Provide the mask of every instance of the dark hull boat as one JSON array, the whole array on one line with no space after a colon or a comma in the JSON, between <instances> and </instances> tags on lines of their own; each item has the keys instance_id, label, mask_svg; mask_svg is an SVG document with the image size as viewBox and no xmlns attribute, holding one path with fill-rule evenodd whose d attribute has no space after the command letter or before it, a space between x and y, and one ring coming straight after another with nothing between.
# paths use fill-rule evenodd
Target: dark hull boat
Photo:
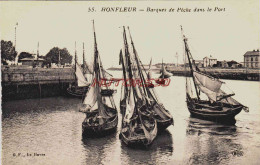
<instances>
[{"instance_id":1,"label":"dark hull boat","mask_svg":"<svg viewBox=\"0 0 260 165\"><path fill-rule=\"evenodd\" d=\"M75 82L71 83L67 89L67 92L68 96L76 97L81 98L83 98L87 92L89 88L90 84L87 79L86 76L85 72L86 68L85 64L84 47L84 42L83 44L83 68L78 64L77 59L77 52L75 51ZM75 44L75 49L76 51L76 42Z\"/></svg>"},{"instance_id":2,"label":"dark hull boat","mask_svg":"<svg viewBox=\"0 0 260 165\"><path fill-rule=\"evenodd\" d=\"M216 122L224 123L229 124L235 124L235 116L240 113L244 106L242 105L232 105L228 104L220 106L218 105L212 105L210 102L201 100L202 101L199 101L196 99L187 98L187 103L188 109L191 114L191 116Z\"/></svg>"},{"instance_id":3,"label":"dark hull boat","mask_svg":"<svg viewBox=\"0 0 260 165\"><path fill-rule=\"evenodd\" d=\"M116 90L110 89L104 89L102 90L101 91L101 95L104 96L112 96L115 92L116 94Z\"/></svg>"},{"instance_id":4,"label":"dark hull boat","mask_svg":"<svg viewBox=\"0 0 260 165\"><path fill-rule=\"evenodd\" d=\"M164 84L167 82L164 80L172 76L172 74L167 71L165 67L163 61L162 63L161 74L157 80L156 78L156 83L159 84Z\"/></svg>"},{"instance_id":5,"label":"dark hull boat","mask_svg":"<svg viewBox=\"0 0 260 165\"><path fill-rule=\"evenodd\" d=\"M165 109L164 106L157 103L156 103L147 111L141 111L141 112L143 115L148 117L152 115L155 120L156 120L157 124L158 131L161 132L165 130L165 129L171 125L174 125L173 117L171 115L168 110Z\"/></svg>"},{"instance_id":6,"label":"dark hull boat","mask_svg":"<svg viewBox=\"0 0 260 165\"><path fill-rule=\"evenodd\" d=\"M82 135L85 137L96 137L105 136L115 132L117 128L118 120L117 110L106 106L108 114L110 114L109 118L103 123L105 124L99 124L99 122L97 119L98 113L97 115L98 111L97 109L93 112L88 114L88 117L86 117L82 124Z\"/></svg>"},{"instance_id":7,"label":"dark hull boat","mask_svg":"<svg viewBox=\"0 0 260 165\"><path fill-rule=\"evenodd\" d=\"M127 146L135 148L140 148L147 147L152 144L152 143L154 139L157 135L157 124L155 120L151 118L149 118L140 114L133 119L131 119L131 121L128 126L128 124L122 124L125 126L123 126L121 131L119 137Z\"/></svg>"},{"instance_id":8,"label":"dark hull boat","mask_svg":"<svg viewBox=\"0 0 260 165\"><path fill-rule=\"evenodd\" d=\"M237 101L231 97L235 95L234 93L226 94L230 92L226 92L221 88L223 85L225 83L216 78L201 72L199 68L197 68L195 64L187 44L187 39L183 34L183 39L185 48L185 52L189 65L190 71L192 76L191 80L186 77L186 94L187 106L189 111L192 116L202 119L204 119L221 123L232 124L236 123L235 116L240 113L243 108L248 113L248 108ZM208 98L208 100L200 98L202 93ZM196 96L192 97L193 93L193 89L195 89ZM192 83L191 81L192 78Z\"/></svg>"},{"instance_id":9,"label":"dark hull boat","mask_svg":"<svg viewBox=\"0 0 260 165\"><path fill-rule=\"evenodd\" d=\"M125 53L124 51L124 57L121 49L120 53L120 64L122 64L123 72L123 76L125 81L125 85L121 88L120 110L122 114L122 124L120 133L119 137L123 143L130 147L146 147L152 144L157 135L157 123L155 119L151 116L142 115L141 111L147 111L148 105L145 100L146 96L145 94L141 94L143 89L139 86L131 84L126 84L127 79L133 80L134 79L138 79L142 80L142 76L143 76L138 67L138 63L136 63L136 59L134 60L129 52L127 40L126 36L125 29L123 26L124 32L123 31L124 47ZM136 53L133 46L135 57L136 57ZM143 84L142 84L144 88L148 88Z\"/></svg>"},{"instance_id":10,"label":"dark hull boat","mask_svg":"<svg viewBox=\"0 0 260 165\"><path fill-rule=\"evenodd\" d=\"M87 92L89 88L90 87L80 87L72 85L71 86L67 88L68 97L69 96L81 98L84 97Z\"/></svg>"},{"instance_id":11,"label":"dark hull boat","mask_svg":"<svg viewBox=\"0 0 260 165\"><path fill-rule=\"evenodd\" d=\"M94 63L93 61L94 67L94 74L93 72L94 78L92 84L96 84L91 86L84 100L83 105L80 109L80 111L85 113L86 117L82 124L82 135L85 137L91 137L104 136L109 134L115 132L118 122L118 115L114 101L114 100L111 94L107 95L102 94L102 91L109 91L111 90L107 85L104 90L99 84L94 82L94 81L99 82L103 79L106 78L105 73L103 69L102 64L97 47L95 30L94 33L95 48L94 59ZM93 22L93 27L94 25L94 20Z\"/></svg>"}]
</instances>

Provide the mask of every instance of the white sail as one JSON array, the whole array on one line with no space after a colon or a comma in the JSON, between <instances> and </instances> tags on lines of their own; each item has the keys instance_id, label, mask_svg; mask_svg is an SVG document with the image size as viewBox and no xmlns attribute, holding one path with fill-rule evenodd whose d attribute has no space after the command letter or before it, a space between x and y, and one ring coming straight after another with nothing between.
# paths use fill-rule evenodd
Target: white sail
<instances>
[{"instance_id":1,"label":"white sail","mask_svg":"<svg viewBox=\"0 0 260 165\"><path fill-rule=\"evenodd\" d=\"M95 86L90 86L90 88L88 92L87 91L86 96L83 102L83 106L84 104L86 108L84 109L87 111L91 109L93 107L97 101L97 91Z\"/></svg>"},{"instance_id":2,"label":"white sail","mask_svg":"<svg viewBox=\"0 0 260 165\"><path fill-rule=\"evenodd\" d=\"M91 84L87 81L86 80L86 79L82 71L80 66L77 64L76 65L76 72L75 73L77 78L77 82L79 87L89 86Z\"/></svg>"},{"instance_id":3,"label":"white sail","mask_svg":"<svg viewBox=\"0 0 260 165\"><path fill-rule=\"evenodd\" d=\"M162 62L162 66L161 73L162 73L160 77L161 78L170 78L168 77L172 76L172 74L166 70L165 66L164 66Z\"/></svg>"},{"instance_id":4,"label":"white sail","mask_svg":"<svg viewBox=\"0 0 260 165\"><path fill-rule=\"evenodd\" d=\"M129 99L127 99L126 104L126 110L124 120L125 122L130 123L130 120L133 115L135 107L135 104L133 96L133 91L130 91L130 93ZM129 89L131 90L133 88Z\"/></svg>"},{"instance_id":5,"label":"white sail","mask_svg":"<svg viewBox=\"0 0 260 165\"><path fill-rule=\"evenodd\" d=\"M148 79L151 79L152 78L151 69L152 64L152 60L151 58L148 71L147 75Z\"/></svg>"},{"instance_id":6,"label":"white sail","mask_svg":"<svg viewBox=\"0 0 260 165\"><path fill-rule=\"evenodd\" d=\"M223 82L222 82L217 79L212 77L196 71L194 71L193 74L196 79L196 83L198 83L205 87L214 92L218 92L220 89Z\"/></svg>"}]
</instances>

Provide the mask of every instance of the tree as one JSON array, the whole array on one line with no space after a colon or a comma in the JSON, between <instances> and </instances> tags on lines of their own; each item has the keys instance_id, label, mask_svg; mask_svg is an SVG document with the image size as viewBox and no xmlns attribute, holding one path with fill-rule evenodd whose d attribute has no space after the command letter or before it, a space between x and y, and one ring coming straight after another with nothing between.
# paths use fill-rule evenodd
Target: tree
<instances>
[{"instance_id":1,"label":"tree","mask_svg":"<svg viewBox=\"0 0 260 165\"><path fill-rule=\"evenodd\" d=\"M58 64L59 60L59 52L60 54L60 59L61 65L65 65L63 64L67 63L71 64L72 60L72 57L66 48L61 49L57 47L52 48L46 55L45 58L46 63L50 65L51 63L55 63Z\"/></svg>"},{"instance_id":2,"label":"tree","mask_svg":"<svg viewBox=\"0 0 260 165\"><path fill-rule=\"evenodd\" d=\"M9 61L14 61L16 56L17 56L17 52L15 51L15 47L14 47L12 42L11 41L7 41L1 40L1 60L2 58L1 62L4 64L6 64L7 59Z\"/></svg>"},{"instance_id":3,"label":"tree","mask_svg":"<svg viewBox=\"0 0 260 165\"><path fill-rule=\"evenodd\" d=\"M228 61L227 63L229 67L232 67L233 64L239 64L239 63L233 60L232 61Z\"/></svg>"},{"instance_id":4,"label":"tree","mask_svg":"<svg viewBox=\"0 0 260 165\"><path fill-rule=\"evenodd\" d=\"M33 58L33 55L31 53L25 52L21 52L18 57L18 62L22 61L21 60L21 59L26 58Z\"/></svg>"}]
</instances>

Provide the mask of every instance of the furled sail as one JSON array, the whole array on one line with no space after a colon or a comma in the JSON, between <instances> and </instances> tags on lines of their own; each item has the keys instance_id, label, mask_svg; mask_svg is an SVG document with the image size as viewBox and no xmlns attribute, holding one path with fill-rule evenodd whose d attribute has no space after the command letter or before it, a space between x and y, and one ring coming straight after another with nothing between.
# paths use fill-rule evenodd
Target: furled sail
<instances>
[{"instance_id":1,"label":"furled sail","mask_svg":"<svg viewBox=\"0 0 260 165\"><path fill-rule=\"evenodd\" d=\"M135 105L133 94L133 91L130 91L130 94L129 92L130 95L128 99L126 101L126 110L124 120L125 122L130 123L132 117L134 113ZM133 88L129 89L131 90Z\"/></svg>"},{"instance_id":2,"label":"furled sail","mask_svg":"<svg viewBox=\"0 0 260 165\"><path fill-rule=\"evenodd\" d=\"M81 69L81 68L77 62L76 65L76 72L75 73L77 78L77 82L79 87L82 87L90 85L90 84L86 79Z\"/></svg>"}]
</instances>

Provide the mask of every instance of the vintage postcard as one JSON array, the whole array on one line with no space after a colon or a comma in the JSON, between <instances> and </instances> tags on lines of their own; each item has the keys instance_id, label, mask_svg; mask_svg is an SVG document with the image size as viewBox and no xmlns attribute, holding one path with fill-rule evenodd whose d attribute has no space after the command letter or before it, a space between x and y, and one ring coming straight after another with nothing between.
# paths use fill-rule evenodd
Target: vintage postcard
<instances>
[{"instance_id":1,"label":"vintage postcard","mask_svg":"<svg viewBox=\"0 0 260 165\"><path fill-rule=\"evenodd\" d=\"M123 165L160 164L173 165L200 164L255 165L260 164L260 85L259 81L260 61L260 25L259 0L243 0L213 1L196 0L192 1L0 1L1 78L1 164L6 165Z\"/></svg>"}]
</instances>

